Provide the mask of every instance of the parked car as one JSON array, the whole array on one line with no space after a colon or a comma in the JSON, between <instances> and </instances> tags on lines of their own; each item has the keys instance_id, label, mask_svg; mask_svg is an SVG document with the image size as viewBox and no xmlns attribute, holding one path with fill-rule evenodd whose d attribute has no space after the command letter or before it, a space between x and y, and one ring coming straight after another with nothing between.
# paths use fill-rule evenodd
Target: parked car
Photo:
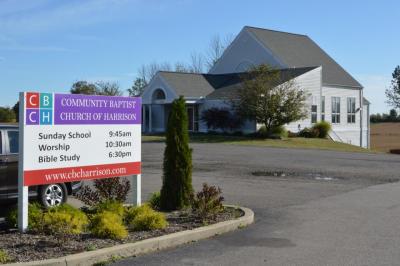
<instances>
[{"instance_id":1,"label":"parked car","mask_svg":"<svg viewBox=\"0 0 400 266\"><path fill-rule=\"evenodd\" d=\"M16 202L18 197L18 156L19 130L17 125L0 124L0 205L8 203ZM29 187L29 198L32 199L36 198L42 204L46 207L55 206L67 201L68 195L71 195L79 190L82 186L82 182L70 182L66 183L62 183L34 186Z\"/></svg>"}]
</instances>

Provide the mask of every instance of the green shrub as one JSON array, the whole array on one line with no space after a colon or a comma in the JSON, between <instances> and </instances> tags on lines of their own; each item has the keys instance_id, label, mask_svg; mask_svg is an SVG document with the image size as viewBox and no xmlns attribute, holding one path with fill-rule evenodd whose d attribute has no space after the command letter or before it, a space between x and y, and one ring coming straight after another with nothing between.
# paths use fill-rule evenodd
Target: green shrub
<instances>
[{"instance_id":1,"label":"green shrub","mask_svg":"<svg viewBox=\"0 0 400 266\"><path fill-rule=\"evenodd\" d=\"M181 209L190 205L190 196L193 192L192 183L192 151L189 146L188 121L188 117L185 105L185 100L182 96L178 99L173 101L168 119L166 137L166 145L164 153L163 168L163 182L161 190L160 200L161 210L172 210Z\"/></svg>"},{"instance_id":2,"label":"green shrub","mask_svg":"<svg viewBox=\"0 0 400 266\"><path fill-rule=\"evenodd\" d=\"M331 129L331 124L325 121L322 121L315 124L312 129L316 131L318 131L318 137L321 138L327 138L328 134Z\"/></svg>"},{"instance_id":3,"label":"green shrub","mask_svg":"<svg viewBox=\"0 0 400 266\"><path fill-rule=\"evenodd\" d=\"M286 138L288 137L288 132L283 126L280 126L272 128L271 133L272 136L276 136Z\"/></svg>"},{"instance_id":4,"label":"green shrub","mask_svg":"<svg viewBox=\"0 0 400 266\"><path fill-rule=\"evenodd\" d=\"M91 233L96 236L102 238L119 239L123 239L128 236L128 232L122 221L122 217L117 214L113 212L107 211L102 212L94 215L91 220L90 229Z\"/></svg>"},{"instance_id":5,"label":"green shrub","mask_svg":"<svg viewBox=\"0 0 400 266\"><path fill-rule=\"evenodd\" d=\"M204 221L211 218L215 218L216 215L221 212L224 208L222 203L224 199L221 194L222 194L221 189L214 186L210 186L204 182L202 190L192 197L192 209L195 214Z\"/></svg>"},{"instance_id":6,"label":"green shrub","mask_svg":"<svg viewBox=\"0 0 400 266\"><path fill-rule=\"evenodd\" d=\"M160 192L155 192L153 193L152 193L148 203L149 203L149 204L153 209L158 210L160 209Z\"/></svg>"},{"instance_id":7,"label":"green shrub","mask_svg":"<svg viewBox=\"0 0 400 266\"><path fill-rule=\"evenodd\" d=\"M17 228L18 224L18 212L17 208L12 208L6 215L5 220L8 227L13 228ZM28 221L29 219L29 214L28 216Z\"/></svg>"},{"instance_id":8,"label":"green shrub","mask_svg":"<svg viewBox=\"0 0 400 266\"><path fill-rule=\"evenodd\" d=\"M157 229L161 229L165 228L168 224L166 220L165 215L159 212L154 211L149 205L145 204L139 207L132 207L127 210L125 216L125 221L129 226L131 228L136 231L144 231Z\"/></svg>"},{"instance_id":9,"label":"green shrub","mask_svg":"<svg viewBox=\"0 0 400 266\"><path fill-rule=\"evenodd\" d=\"M81 234L86 228L89 222L87 216L82 211L71 206L67 204L63 204L56 207L51 208L44 214L43 219L43 225L44 231L50 234L58 235L65 239L66 236L71 235Z\"/></svg>"},{"instance_id":10,"label":"green shrub","mask_svg":"<svg viewBox=\"0 0 400 266\"><path fill-rule=\"evenodd\" d=\"M112 212L116 214L121 217L123 217L125 209L122 203L118 201L112 200L108 200L106 201L105 201L96 205L95 208L96 213L100 213L106 211Z\"/></svg>"},{"instance_id":11,"label":"green shrub","mask_svg":"<svg viewBox=\"0 0 400 266\"><path fill-rule=\"evenodd\" d=\"M263 138L284 138L288 137L288 131L282 126L274 127L270 130L268 131L265 126L261 126L257 133L257 136Z\"/></svg>"},{"instance_id":12,"label":"green shrub","mask_svg":"<svg viewBox=\"0 0 400 266\"><path fill-rule=\"evenodd\" d=\"M152 212L151 206L150 208L149 204L144 204L140 206L135 206L129 207L126 209L124 218L125 222L125 223L129 224L135 217L141 214L150 212L151 210Z\"/></svg>"},{"instance_id":13,"label":"green shrub","mask_svg":"<svg viewBox=\"0 0 400 266\"><path fill-rule=\"evenodd\" d=\"M7 252L1 249L0 250L0 264L4 264L12 261L11 260L11 259L7 253Z\"/></svg>"},{"instance_id":14,"label":"green shrub","mask_svg":"<svg viewBox=\"0 0 400 266\"><path fill-rule=\"evenodd\" d=\"M33 202L28 205L28 226L29 230L36 231L41 231L42 228L43 212L41 205L39 203ZM6 217L6 221L7 225L11 228L16 228L18 225L18 212L17 208L13 208L7 213Z\"/></svg>"},{"instance_id":15,"label":"green shrub","mask_svg":"<svg viewBox=\"0 0 400 266\"><path fill-rule=\"evenodd\" d=\"M298 133L299 138L300 137L309 138L317 138L319 136L319 132L318 129L311 128L311 129L306 127Z\"/></svg>"}]
</instances>

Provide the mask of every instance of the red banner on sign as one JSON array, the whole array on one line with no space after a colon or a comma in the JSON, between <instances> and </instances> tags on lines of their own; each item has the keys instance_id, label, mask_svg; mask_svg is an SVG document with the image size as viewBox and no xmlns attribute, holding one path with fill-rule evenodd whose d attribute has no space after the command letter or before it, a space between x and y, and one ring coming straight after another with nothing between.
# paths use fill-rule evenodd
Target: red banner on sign
<instances>
[{"instance_id":1,"label":"red banner on sign","mask_svg":"<svg viewBox=\"0 0 400 266\"><path fill-rule=\"evenodd\" d=\"M24 186L29 186L45 184L60 183L71 182L83 180L106 178L141 174L141 162L131 162L129 163L122 163L112 164L96 165L76 167L59 168L53 169L48 169L34 170L24 171Z\"/></svg>"}]
</instances>

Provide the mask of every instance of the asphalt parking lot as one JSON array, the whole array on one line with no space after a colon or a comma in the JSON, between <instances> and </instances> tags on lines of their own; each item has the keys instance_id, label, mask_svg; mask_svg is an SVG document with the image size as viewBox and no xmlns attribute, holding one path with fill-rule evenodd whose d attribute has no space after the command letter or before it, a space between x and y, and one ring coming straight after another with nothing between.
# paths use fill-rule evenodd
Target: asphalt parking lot
<instances>
[{"instance_id":1,"label":"asphalt parking lot","mask_svg":"<svg viewBox=\"0 0 400 266\"><path fill-rule=\"evenodd\" d=\"M178 248L118 261L114 265L398 265L400 254L397 248L400 244L400 184L395 182L400 176L400 156L381 154L350 153L314 150L286 149L218 144L193 144L193 185L198 190L203 182L221 186L227 203L249 207L255 211L256 223L242 230L195 243ZM163 149L163 143L144 143L142 147L143 161L143 200L152 192L159 190L161 186L161 172Z\"/></svg>"}]
</instances>

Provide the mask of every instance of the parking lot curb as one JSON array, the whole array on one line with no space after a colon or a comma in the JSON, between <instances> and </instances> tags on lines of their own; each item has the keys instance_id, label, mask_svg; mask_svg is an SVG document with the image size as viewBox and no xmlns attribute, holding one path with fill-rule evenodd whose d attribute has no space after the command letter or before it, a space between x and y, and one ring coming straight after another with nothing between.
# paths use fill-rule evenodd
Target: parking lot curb
<instances>
[{"instance_id":1,"label":"parking lot curb","mask_svg":"<svg viewBox=\"0 0 400 266\"><path fill-rule=\"evenodd\" d=\"M225 233L236 230L251 224L254 222L254 212L249 208L225 205L228 207L234 207L243 211L244 215L236 219L222 222L190 230L183 231L162 236L148 239L132 243L128 243L86 252L66 256L58 258L45 260L28 262L5 264L11 266L53 266L57 265L73 266L71 265L81 266L92 265L96 263L111 261L117 259L139 255L165 249L176 247L180 245L208 238Z\"/></svg>"}]
</instances>

